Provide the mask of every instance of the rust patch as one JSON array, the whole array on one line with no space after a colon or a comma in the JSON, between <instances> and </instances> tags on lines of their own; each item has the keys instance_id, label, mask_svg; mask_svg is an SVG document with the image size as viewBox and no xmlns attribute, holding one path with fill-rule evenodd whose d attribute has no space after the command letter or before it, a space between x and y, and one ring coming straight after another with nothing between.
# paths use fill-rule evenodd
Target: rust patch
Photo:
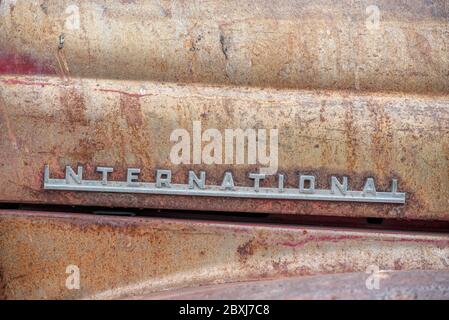
<instances>
[{"instance_id":1,"label":"rust patch","mask_svg":"<svg viewBox=\"0 0 449 320\"><path fill-rule=\"evenodd\" d=\"M254 253L254 239L251 239L244 244L239 246L237 249L237 253L239 254L239 260L243 263L245 263L249 257L253 255Z\"/></svg>"},{"instance_id":2,"label":"rust patch","mask_svg":"<svg viewBox=\"0 0 449 320\"><path fill-rule=\"evenodd\" d=\"M374 105L370 104L368 109L371 113L374 122L372 138L373 148L373 152L372 157L375 163L375 167L382 180L386 179L390 173L390 165L393 160L393 133L391 121L385 109L387 107L383 105Z\"/></svg>"},{"instance_id":3,"label":"rust patch","mask_svg":"<svg viewBox=\"0 0 449 320\"><path fill-rule=\"evenodd\" d=\"M140 102L138 97L129 96L125 95L120 95L120 105L121 115L126 121L128 125L133 131L137 130L142 127L143 121L143 117Z\"/></svg>"},{"instance_id":4,"label":"rust patch","mask_svg":"<svg viewBox=\"0 0 449 320\"><path fill-rule=\"evenodd\" d=\"M357 140L356 127L355 123L353 106L351 102L345 101L344 106L345 104L345 114L344 123L345 127L346 147L346 152L348 168L351 171L355 171L357 163Z\"/></svg>"},{"instance_id":5,"label":"rust patch","mask_svg":"<svg viewBox=\"0 0 449 320\"><path fill-rule=\"evenodd\" d=\"M66 123L74 130L77 125L88 125L88 120L86 114L86 107L83 92L74 87L62 91L60 99L61 104L64 110L64 115L67 119Z\"/></svg>"},{"instance_id":6,"label":"rust patch","mask_svg":"<svg viewBox=\"0 0 449 320\"><path fill-rule=\"evenodd\" d=\"M2 53L0 50L0 74L14 74L31 75L40 74L51 75L56 74L55 70L44 63L35 59L30 56L16 53Z\"/></svg>"},{"instance_id":7,"label":"rust patch","mask_svg":"<svg viewBox=\"0 0 449 320\"><path fill-rule=\"evenodd\" d=\"M427 38L421 34L412 30L408 32L409 39L407 43L408 51L410 55L413 60L419 62L423 62L427 65L430 66L434 65L432 54L434 53Z\"/></svg>"}]
</instances>

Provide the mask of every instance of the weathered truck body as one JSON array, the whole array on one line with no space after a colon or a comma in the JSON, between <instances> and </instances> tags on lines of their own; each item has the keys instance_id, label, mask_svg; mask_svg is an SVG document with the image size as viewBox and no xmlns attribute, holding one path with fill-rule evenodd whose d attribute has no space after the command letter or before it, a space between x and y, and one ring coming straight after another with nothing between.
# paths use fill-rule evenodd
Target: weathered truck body
<instances>
[{"instance_id":1,"label":"weathered truck body","mask_svg":"<svg viewBox=\"0 0 449 320\"><path fill-rule=\"evenodd\" d=\"M0 1L0 149L0 296L4 298L95 298L158 297L157 291L237 281L276 279L282 277L357 272L372 270L428 270L447 280L449 251L449 1L437 1L319 1L287 0L276 3L269 1L20 1ZM65 280L71 275L69 265L80 272L79 287L69 289ZM420 281L410 273L407 291Z\"/></svg>"}]
</instances>

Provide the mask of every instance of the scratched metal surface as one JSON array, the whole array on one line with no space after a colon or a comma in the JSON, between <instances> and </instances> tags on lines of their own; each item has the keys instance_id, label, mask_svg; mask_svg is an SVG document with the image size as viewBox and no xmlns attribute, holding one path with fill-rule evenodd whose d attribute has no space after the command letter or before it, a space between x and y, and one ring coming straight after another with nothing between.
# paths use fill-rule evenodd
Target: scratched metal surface
<instances>
[{"instance_id":1,"label":"scratched metal surface","mask_svg":"<svg viewBox=\"0 0 449 320\"><path fill-rule=\"evenodd\" d=\"M412 219L448 220L449 182L448 49L448 1L378 2L382 12L380 28L375 31L365 28L367 2L340 1L283 1L275 5L268 1L234 3L215 1L186 3L174 1L18 1L1 1L0 44L0 150L0 180L0 201L8 202L136 207L352 216L370 216ZM226 170L233 170L237 183L245 183L247 173L258 168L249 165L233 166L218 165L174 166L168 161L170 131L178 127L190 128L192 120L201 120L204 127L225 128L280 128L280 170L292 176L299 171L315 173L320 185L328 188L330 174L347 175L353 188L360 190L367 175L375 177L379 190L388 190L392 176L399 179L399 190L407 193L406 205L360 204L307 201L238 200L164 196L93 194L42 190L43 165L49 163L59 178L65 165L85 164L88 177L95 178L93 170L98 164L116 167L114 178L122 179L126 167L142 167L142 179L152 180L155 168L173 169L175 181L184 180L188 169L207 170L211 182L217 182ZM67 28L67 6L78 5L80 16L79 29ZM65 34L65 44L58 49L58 37Z\"/></svg>"},{"instance_id":2,"label":"scratched metal surface","mask_svg":"<svg viewBox=\"0 0 449 320\"><path fill-rule=\"evenodd\" d=\"M138 298L149 293L165 290L243 281L277 279L293 276L317 275L335 273L365 272L369 266L375 265L381 270L449 270L449 236L445 234L353 230L353 229L268 225L154 218L121 217L1 210L0 215L0 297L7 299L24 298L28 299L123 298ZM70 265L78 266L80 273L80 290L69 290L66 286L66 268ZM366 280L360 277L360 282L352 287L360 291ZM421 284L417 280L415 290Z\"/></svg>"}]
</instances>

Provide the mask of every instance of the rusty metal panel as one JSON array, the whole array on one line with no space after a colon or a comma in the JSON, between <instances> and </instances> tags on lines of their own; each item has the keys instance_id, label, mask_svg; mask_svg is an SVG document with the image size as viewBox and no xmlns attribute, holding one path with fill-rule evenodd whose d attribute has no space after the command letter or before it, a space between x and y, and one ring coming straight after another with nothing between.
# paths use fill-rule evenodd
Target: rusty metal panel
<instances>
[{"instance_id":1,"label":"rusty metal panel","mask_svg":"<svg viewBox=\"0 0 449 320\"><path fill-rule=\"evenodd\" d=\"M368 94L328 91L306 91L171 84L125 81L82 79L66 81L57 77L17 76L0 76L0 128L2 157L0 161L0 180L7 182L0 185L0 201L7 202L136 207L253 212L442 220L448 220L449 178L449 100L447 95L429 96L390 94ZM330 175L348 176L351 187L357 190L362 189L367 177L374 177L379 191L389 191L392 178L397 178L400 191L406 192L406 204L395 204L197 197L168 195L118 194L43 190L43 165L50 165L52 177L64 178L65 166L84 165L84 177L99 180L101 175L95 171L97 166L109 165L115 167L110 180L126 180L126 169L135 167L143 169L139 178L143 181L154 181L156 169L171 169L174 183L186 183L188 170L207 171L208 183L220 185L226 171L233 172L236 185L252 185L247 173L257 171L260 166L251 164L228 165L224 164L174 164L169 156L174 143L170 139L171 133L180 127L192 133L192 123L200 120L203 128L215 128L223 133L227 128L275 128L279 130L278 171L286 174L286 186L297 187L298 172L315 174L316 184L329 189ZM276 185L276 176L271 176L262 183L266 186Z\"/></svg>"},{"instance_id":2,"label":"rusty metal panel","mask_svg":"<svg viewBox=\"0 0 449 320\"><path fill-rule=\"evenodd\" d=\"M376 1L374 8L370 1L293 0L271 1L143 1L74 0L52 1L0 0L0 203L148 208L263 213L290 215L320 216L323 221L345 217L376 217L406 220L433 225L449 220L449 2L445 0L429 1ZM410 284L421 294L429 294L423 282L434 276L446 283L449 264L449 235L412 232L386 232L336 228L326 228L150 218L109 217L63 213L0 211L0 298L146 298L161 290L261 279L349 272L364 272L373 265L383 270L434 270L430 273L388 273L399 292L365 292L362 273L331 278L339 285L343 283L362 297L404 297ZM362 190L369 179L374 178L377 191L396 195L395 184L406 202L382 203L223 197L45 190L44 165L49 165L51 177L66 180L67 167L83 166L83 178L102 182L97 167L114 167L109 180L127 182L127 168L140 168L139 181L155 181L157 169L171 170L172 182L185 185L189 170L206 170L208 184L219 186L225 174L230 173L239 187L253 184L247 174L260 170L260 163L175 164L169 157L173 149L172 132L182 129L193 134L195 121L201 122L202 130L213 129L222 134L228 129L279 130L279 137L276 173L285 175L285 188L298 188L298 174L313 175L318 187L334 192L331 176L348 179L352 190ZM81 271L81 289L70 290L66 284L68 266L74 266ZM274 174L263 181L262 188L275 186L282 179ZM282 281L270 284L284 286L296 298L302 295ZM268 284L261 283L245 287L251 291ZM310 278L297 281L311 285L318 280ZM239 291L239 285L228 285L227 289ZM406 282L412 275L415 283ZM222 296L217 288L211 291Z\"/></svg>"},{"instance_id":3,"label":"rusty metal panel","mask_svg":"<svg viewBox=\"0 0 449 320\"><path fill-rule=\"evenodd\" d=\"M447 72L449 65L449 4L447 0L426 1L416 0L401 1L379 0L375 1L291 0L274 1L266 0L199 1L144 0L122 1L92 0L31 1L23 0L3 0L0 6L0 73L38 74L57 74L63 77L105 78L181 82L194 82L309 89L346 89L370 91L399 91L413 93L448 93L449 79ZM65 37L63 50L58 50L58 39L62 33ZM378 23L372 23L373 5L376 10Z\"/></svg>"},{"instance_id":4,"label":"rusty metal panel","mask_svg":"<svg viewBox=\"0 0 449 320\"><path fill-rule=\"evenodd\" d=\"M241 281L283 278L289 276L316 275L334 273L365 272L374 266L382 270L449 270L449 236L445 234L371 231L314 227L270 225L153 218L121 217L2 210L0 214L0 297L9 299L28 298L46 299L55 298L128 298L163 290ZM67 280L71 273L65 273L68 267L79 268L79 289L67 286Z\"/></svg>"},{"instance_id":5,"label":"rusty metal panel","mask_svg":"<svg viewBox=\"0 0 449 320\"><path fill-rule=\"evenodd\" d=\"M4 182L0 187L0 202L90 205L301 214L402 218L411 219L448 220L449 178L448 119L449 13L447 1L375 2L379 12L378 21L372 26L370 2L284 0L274 4L270 1L194 1L187 4L181 1L4 1L0 2L0 147L4 155L0 160L0 177ZM330 175L347 176L353 188L360 190L366 177L374 177L380 191L388 191L392 179L398 179L400 191L407 194L405 205L257 199L197 198L185 196L95 194L43 191L43 168L47 163L56 177L62 178L64 166L85 165L86 177L97 177L94 171L97 166L114 166L113 179L123 179L127 167L142 168L141 178L153 180L155 169L171 169L175 183L184 180L189 169L207 170L210 182L218 184L225 171L232 171L237 184L244 184L250 171L259 169L252 165L175 165L169 162L170 133L179 128L191 130L193 121L201 121L204 129L273 128L280 130L279 171L288 175L287 186L297 185L294 178L300 172L315 173L318 185L328 189ZM179 84L167 84L148 81L167 81ZM322 91L300 91L296 89L317 89ZM271 176L265 184L276 183ZM240 86L255 86L251 90Z\"/></svg>"}]
</instances>

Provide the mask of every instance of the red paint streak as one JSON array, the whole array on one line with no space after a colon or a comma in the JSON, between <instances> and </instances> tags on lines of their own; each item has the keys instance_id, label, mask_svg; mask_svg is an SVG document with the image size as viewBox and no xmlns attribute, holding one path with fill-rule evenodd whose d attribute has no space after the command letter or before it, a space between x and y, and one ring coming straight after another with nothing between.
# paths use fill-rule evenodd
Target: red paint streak
<instances>
[{"instance_id":1,"label":"red paint streak","mask_svg":"<svg viewBox=\"0 0 449 320\"><path fill-rule=\"evenodd\" d=\"M10 54L0 53L0 74L23 74L27 75L36 74L56 74L54 69L39 62L27 55Z\"/></svg>"},{"instance_id":2,"label":"red paint streak","mask_svg":"<svg viewBox=\"0 0 449 320\"><path fill-rule=\"evenodd\" d=\"M105 92L109 92L122 94L127 96L139 98L147 96L150 96L154 94L142 94L130 92L123 91L119 90L109 89L97 89L98 91Z\"/></svg>"},{"instance_id":3,"label":"red paint streak","mask_svg":"<svg viewBox=\"0 0 449 320\"><path fill-rule=\"evenodd\" d=\"M0 81L1 81L6 84L15 85L26 85L43 86L41 87L48 86L54 86L56 85L48 82L40 82L28 80L10 79L1 79Z\"/></svg>"}]
</instances>

